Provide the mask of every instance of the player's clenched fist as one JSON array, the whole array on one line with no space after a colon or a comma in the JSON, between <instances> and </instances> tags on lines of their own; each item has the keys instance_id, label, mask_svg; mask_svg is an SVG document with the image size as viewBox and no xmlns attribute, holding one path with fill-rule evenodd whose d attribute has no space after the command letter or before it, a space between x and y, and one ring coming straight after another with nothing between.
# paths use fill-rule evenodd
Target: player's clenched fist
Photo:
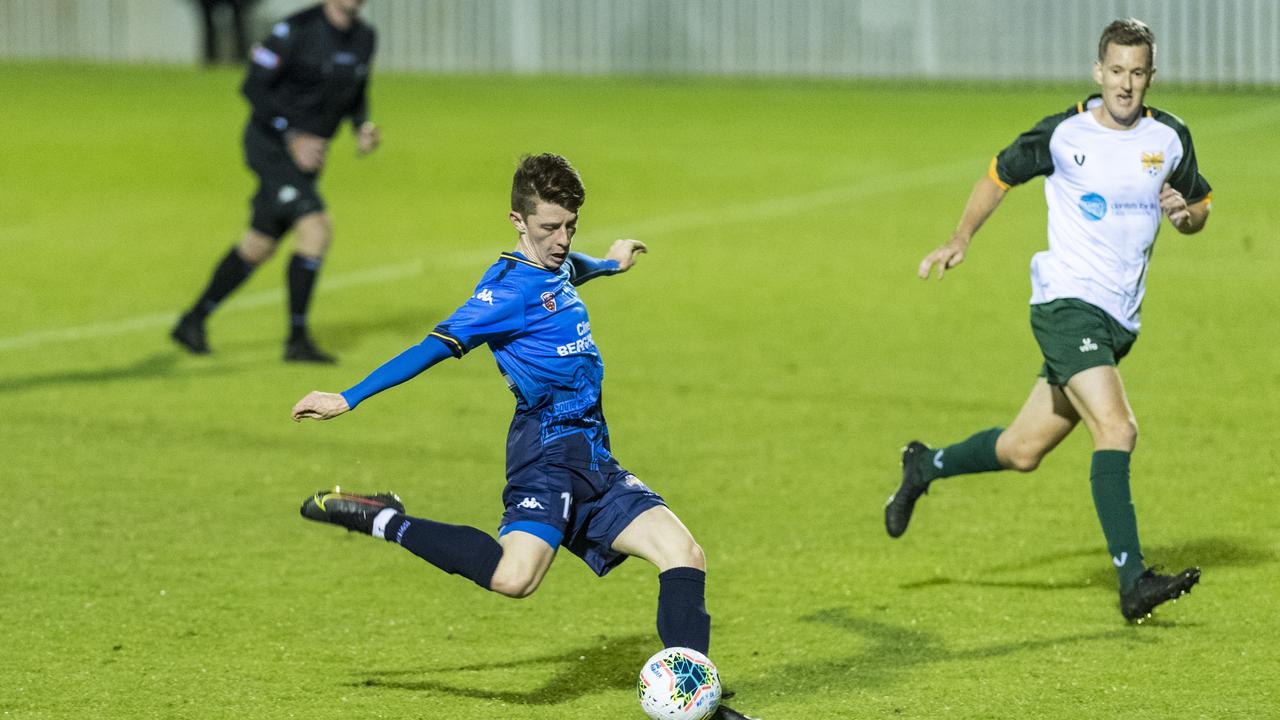
<instances>
[{"instance_id":1,"label":"player's clenched fist","mask_svg":"<svg viewBox=\"0 0 1280 720\"><path fill-rule=\"evenodd\" d=\"M292 411L292 417L296 422L306 418L322 420L327 420L347 412L350 408L345 398L341 394L313 391L297 402Z\"/></svg>"}]
</instances>

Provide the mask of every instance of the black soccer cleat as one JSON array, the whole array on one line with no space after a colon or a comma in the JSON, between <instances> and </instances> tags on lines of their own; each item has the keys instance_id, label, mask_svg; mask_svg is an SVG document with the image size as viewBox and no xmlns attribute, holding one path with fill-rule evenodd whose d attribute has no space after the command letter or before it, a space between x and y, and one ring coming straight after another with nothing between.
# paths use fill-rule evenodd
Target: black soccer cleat
<instances>
[{"instance_id":1,"label":"black soccer cleat","mask_svg":"<svg viewBox=\"0 0 1280 720\"><path fill-rule=\"evenodd\" d=\"M207 343L205 329L203 320L193 317L190 313L182 314L169 336L182 347L192 354L199 355L209 354L211 352Z\"/></svg>"},{"instance_id":2,"label":"black soccer cleat","mask_svg":"<svg viewBox=\"0 0 1280 720\"><path fill-rule=\"evenodd\" d=\"M363 495L341 492L340 488L336 487L331 491L319 491L305 500L300 509L300 514L307 519L335 524L353 531L371 534L374 519L382 510L390 508L399 513L405 513L405 507L397 495L390 492L371 495Z\"/></svg>"},{"instance_id":3,"label":"black soccer cleat","mask_svg":"<svg viewBox=\"0 0 1280 720\"><path fill-rule=\"evenodd\" d=\"M1147 568L1129 591L1120 593L1120 605L1122 614L1128 621L1140 623L1151 615L1154 608L1167 601L1174 601L1191 590L1200 580L1200 571L1199 567L1192 567L1174 575L1163 575L1155 573L1155 568Z\"/></svg>"},{"instance_id":4,"label":"black soccer cleat","mask_svg":"<svg viewBox=\"0 0 1280 720\"><path fill-rule=\"evenodd\" d=\"M725 705L721 704L715 713L711 716L711 720L754 720L754 719Z\"/></svg>"},{"instance_id":5,"label":"black soccer cleat","mask_svg":"<svg viewBox=\"0 0 1280 720\"><path fill-rule=\"evenodd\" d=\"M317 348L308 336L303 335L299 337L288 340L285 345L285 350L283 358L285 362L302 362L322 364L336 364L337 358Z\"/></svg>"},{"instance_id":6,"label":"black soccer cleat","mask_svg":"<svg viewBox=\"0 0 1280 720\"><path fill-rule=\"evenodd\" d=\"M885 524L888 534L894 538L900 537L907 529L916 502L921 495L927 493L928 483L923 479L919 466L920 458L932 449L920 442L913 440L902 451L902 479L899 488L888 500L885 507Z\"/></svg>"}]
</instances>

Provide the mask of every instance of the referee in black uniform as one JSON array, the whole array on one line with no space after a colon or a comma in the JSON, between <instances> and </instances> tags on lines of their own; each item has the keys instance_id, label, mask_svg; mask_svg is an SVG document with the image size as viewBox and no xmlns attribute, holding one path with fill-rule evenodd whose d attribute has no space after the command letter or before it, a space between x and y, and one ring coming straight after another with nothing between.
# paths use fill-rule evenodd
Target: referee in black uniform
<instances>
[{"instance_id":1,"label":"referee in black uniform","mask_svg":"<svg viewBox=\"0 0 1280 720\"><path fill-rule=\"evenodd\" d=\"M336 359L317 348L307 333L307 312L318 272L331 240L331 222L316 186L330 141L344 117L350 117L356 133L358 154L364 155L376 149L380 138L378 128L368 120L367 86L375 42L375 31L358 17L364 0L327 0L278 22L265 40L252 48L249 69L241 91L252 105L252 114L243 134L246 162L259 179L258 189L251 202L252 214L249 228L215 268L207 287L192 307L183 314L170 334L177 343L196 355L209 353L204 323L212 311L274 253L284 233L297 228L296 248L288 267L290 333L283 352L285 361L332 363Z\"/></svg>"}]
</instances>

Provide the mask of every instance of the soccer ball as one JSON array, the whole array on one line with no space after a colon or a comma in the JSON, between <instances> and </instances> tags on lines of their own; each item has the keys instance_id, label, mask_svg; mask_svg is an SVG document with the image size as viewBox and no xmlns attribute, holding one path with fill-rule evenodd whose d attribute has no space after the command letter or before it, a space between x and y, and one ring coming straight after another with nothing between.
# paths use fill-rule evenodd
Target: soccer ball
<instances>
[{"instance_id":1,"label":"soccer ball","mask_svg":"<svg viewBox=\"0 0 1280 720\"><path fill-rule=\"evenodd\" d=\"M705 720L716 712L721 698L721 687L717 667L704 655L692 649L681 647L669 647L652 656L641 669L638 684L639 701L643 710L651 720Z\"/></svg>"}]
</instances>

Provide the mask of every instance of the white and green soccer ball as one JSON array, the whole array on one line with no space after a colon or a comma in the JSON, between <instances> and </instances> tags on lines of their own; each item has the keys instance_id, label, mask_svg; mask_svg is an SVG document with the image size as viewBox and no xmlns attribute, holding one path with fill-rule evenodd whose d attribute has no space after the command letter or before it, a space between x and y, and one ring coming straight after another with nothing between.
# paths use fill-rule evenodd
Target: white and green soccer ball
<instances>
[{"instance_id":1,"label":"white and green soccer ball","mask_svg":"<svg viewBox=\"0 0 1280 720\"><path fill-rule=\"evenodd\" d=\"M652 656L641 669L638 684L638 692L641 708L651 720L705 720L715 713L719 705L722 692L717 668L705 655L689 648L669 647Z\"/></svg>"}]
</instances>

